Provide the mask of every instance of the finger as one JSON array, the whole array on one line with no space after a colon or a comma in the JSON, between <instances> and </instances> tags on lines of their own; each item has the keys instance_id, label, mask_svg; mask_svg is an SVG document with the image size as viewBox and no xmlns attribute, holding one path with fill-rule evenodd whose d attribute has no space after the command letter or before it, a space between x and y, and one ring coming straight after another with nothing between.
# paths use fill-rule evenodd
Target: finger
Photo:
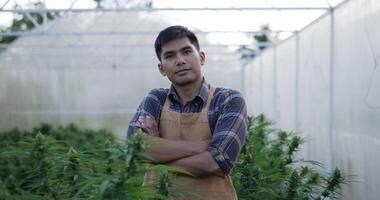
<instances>
[{"instance_id":1,"label":"finger","mask_svg":"<svg viewBox=\"0 0 380 200\"><path fill-rule=\"evenodd\" d=\"M155 121L152 117L148 116L147 115L145 119L147 120L145 121L149 121L151 123L155 123Z\"/></svg>"},{"instance_id":2,"label":"finger","mask_svg":"<svg viewBox=\"0 0 380 200\"><path fill-rule=\"evenodd\" d=\"M139 123L140 122L143 122L145 118L145 117L140 115L138 118Z\"/></svg>"},{"instance_id":3,"label":"finger","mask_svg":"<svg viewBox=\"0 0 380 200\"><path fill-rule=\"evenodd\" d=\"M156 126L152 123L150 122L145 121L144 123L146 126L148 128L152 130L154 130Z\"/></svg>"},{"instance_id":4,"label":"finger","mask_svg":"<svg viewBox=\"0 0 380 200\"><path fill-rule=\"evenodd\" d=\"M142 119L142 121L146 124L150 124L148 125L152 124L152 120L149 120L149 119L145 117L145 118Z\"/></svg>"},{"instance_id":5,"label":"finger","mask_svg":"<svg viewBox=\"0 0 380 200\"><path fill-rule=\"evenodd\" d=\"M152 118L148 119L149 118L145 118L144 123L145 123L150 126L156 126L157 124Z\"/></svg>"},{"instance_id":6,"label":"finger","mask_svg":"<svg viewBox=\"0 0 380 200\"><path fill-rule=\"evenodd\" d=\"M144 127L146 127L146 125L143 121L139 121L140 125Z\"/></svg>"},{"instance_id":7,"label":"finger","mask_svg":"<svg viewBox=\"0 0 380 200\"><path fill-rule=\"evenodd\" d=\"M152 125L148 123L145 122L144 124L146 128L150 129L151 130L152 129Z\"/></svg>"},{"instance_id":8,"label":"finger","mask_svg":"<svg viewBox=\"0 0 380 200\"><path fill-rule=\"evenodd\" d=\"M142 126L148 129L150 129L149 123L147 123L146 119L147 118L141 115L140 117L139 115L138 121Z\"/></svg>"},{"instance_id":9,"label":"finger","mask_svg":"<svg viewBox=\"0 0 380 200\"><path fill-rule=\"evenodd\" d=\"M140 117L139 117L138 121L141 123L147 124L151 124L151 120L148 120L146 117L142 116Z\"/></svg>"}]
</instances>

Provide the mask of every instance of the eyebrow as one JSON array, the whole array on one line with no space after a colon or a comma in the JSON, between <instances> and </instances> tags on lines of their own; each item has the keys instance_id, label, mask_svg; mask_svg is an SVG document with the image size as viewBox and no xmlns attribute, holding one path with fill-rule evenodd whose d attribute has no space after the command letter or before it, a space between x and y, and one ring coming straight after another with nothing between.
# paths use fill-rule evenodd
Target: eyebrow
<instances>
[{"instance_id":1,"label":"eyebrow","mask_svg":"<svg viewBox=\"0 0 380 200\"><path fill-rule=\"evenodd\" d=\"M163 53L163 56L167 55L172 54L175 52L173 51L167 51Z\"/></svg>"},{"instance_id":2,"label":"eyebrow","mask_svg":"<svg viewBox=\"0 0 380 200\"><path fill-rule=\"evenodd\" d=\"M181 51L191 49L193 48L190 46L186 46L182 48L181 47Z\"/></svg>"},{"instance_id":3,"label":"eyebrow","mask_svg":"<svg viewBox=\"0 0 380 200\"><path fill-rule=\"evenodd\" d=\"M180 49L180 51L189 50L187 49L191 49L193 48L189 45L186 46ZM167 51L163 53L163 56L176 52L171 50L169 51Z\"/></svg>"}]
</instances>

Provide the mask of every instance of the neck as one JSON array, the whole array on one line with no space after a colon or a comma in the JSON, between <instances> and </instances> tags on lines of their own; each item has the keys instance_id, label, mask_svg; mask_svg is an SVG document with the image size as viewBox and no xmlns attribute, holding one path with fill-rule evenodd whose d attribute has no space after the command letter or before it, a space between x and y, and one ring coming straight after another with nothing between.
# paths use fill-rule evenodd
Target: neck
<instances>
[{"instance_id":1,"label":"neck","mask_svg":"<svg viewBox=\"0 0 380 200\"><path fill-rule=\"evenodd\" d=\"M197 94L202 84L203 78L200 78L200 79L192 83L184 85L174 85L174 89L175 88L180 100L182 101L180 102L184 105L189 101L193 100Z\"/></svg>"}]
</instances>

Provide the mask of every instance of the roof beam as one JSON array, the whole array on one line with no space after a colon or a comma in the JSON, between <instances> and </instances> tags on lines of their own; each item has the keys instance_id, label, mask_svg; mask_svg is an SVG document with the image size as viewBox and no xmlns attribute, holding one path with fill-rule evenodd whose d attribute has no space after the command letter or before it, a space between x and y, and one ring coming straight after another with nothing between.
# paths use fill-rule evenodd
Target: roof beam
<instances>
[{"instance_id":1,"label":"roof beam","mask_svg":"<svg viewBox=\"0 0 380 200\"><path fill-rule=\"evenodd\" d=\"M149 48L153 48L153 44L138 44L132 43L134 44L72 44L52 45L30 44L25 45L23 44L0 44L0 49L3 48L9 48L7 47L14 48L37 48L46 49L67 48L124 48L128 47ZM265 43L249 44L238 43L222 44L205 44L201 46L204 47L218 47L216 48L223 46L236 46L238 47L243 45L247 46L258 47L266 47L273 46L274 44L270 42L263 42Z\"/></svg>"},{"instance_id":2,"label":"roof beam","mask_svg":"<svg viewBox=\"0 0 380 200\"><path fill-rule=\"evenodd\" d=\"M10 0L7 0L2 6L1 4L0 10L4 10L2 9L8 4Z\"/></svg>"},{"instance_id":3,"label":"roof beam","mask_svg":"<svg viewBox=\"0 0 380 200\"><path fill-rule=\"evenodd\" d=\"M158 34L158 31L152 31L154 30L150 31L119 31L110 31L96 32L98 31L92 32L52 32L32 31L10 32L0 32L0 36L5 36L3 37L12 36L63 36L67 35L76 36L91 36L108 35L106 36L115 35L117 36L122 35L154 35ZM248 34L255 34L276 33L291 33L295 31L293 30L279 30L275 31L192 31L196 34L211 34L215 33L220 34L235 34L239 33Z\"/></svg>"},{"instance_id":4,"label":"roof beam","mask_svg":"<svg viewBox=\"0 0 380 200\"><path fill-rule=\"evenodd\" d=\"M329 7L228 7L224 8L218 7L219 8L213 7L194 7L190 8L178 7L156 8L150 8L136 7L134 8L96 8L74 9L4 9L0 10L0 12L26 13L54 12L68 12L66 11L73 12L132 12L145 11L149 12L160 11L274 11L293 10L291 11L298 10L329 10Z\"/></svg>"},{"instance_id":5,"label":"roof beam","mask_svg":"<svg viewBox=\"0 0 380 200\"><path fill-rule=\"evenodd\" d=\"M31 13L25 13L27 18L33 23L34 27L37 27L35 28L40 27L40 24L29 14Z\"/></svg>"}]
</instances>

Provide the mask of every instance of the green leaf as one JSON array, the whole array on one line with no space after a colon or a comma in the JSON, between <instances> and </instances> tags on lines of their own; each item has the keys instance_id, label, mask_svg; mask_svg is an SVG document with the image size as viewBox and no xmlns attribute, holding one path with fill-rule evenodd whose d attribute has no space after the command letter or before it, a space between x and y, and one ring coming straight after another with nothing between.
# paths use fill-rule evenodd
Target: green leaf
<instances>
[{"instance_id":1,"label":"green leaf","mask_svg":"<svg viewBox=\"0 0 380 200\"><path fill-rule=\"evenodd\" d=\"M104 180L100 186L99 188L100 190L99 199L102 199L107 188L110 182L109 180Z\"/></svg>"},{"instance_id":2,"label":"green leaf","mask_svg":"<svg viewBox=\"0 0 380 200\"><path fill-rule=\"evenodd\" d=\"M155 165L151 167L150 170L152 170L160 172L164 172L166 171L174 173L185 174L191 176L195 176L191 174L191 173L180 167L175 166L161 165Z\"/></svg>"}]
</instances>

